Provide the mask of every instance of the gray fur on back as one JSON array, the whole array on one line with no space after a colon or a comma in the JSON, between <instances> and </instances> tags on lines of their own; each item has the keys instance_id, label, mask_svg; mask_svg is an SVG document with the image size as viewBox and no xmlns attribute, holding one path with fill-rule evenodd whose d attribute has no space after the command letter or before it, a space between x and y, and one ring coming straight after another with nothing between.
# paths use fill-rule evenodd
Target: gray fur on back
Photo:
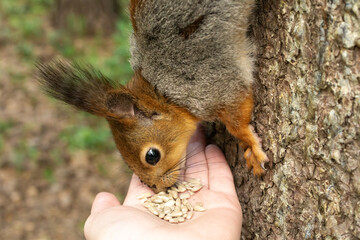
<instances>
[{"instance_id":1,"label":"gray fur on back","mask_svg":"<svg viewBox=\"0 0 360 240\"><path fill-rule=\"evenodd\" d=\"M215 119L216 111L221 107L230 104L250 90L253 81L252 74L253 65L251 57L251 46L246 37L246 33L248 26L248 18L253 8L254 0L145 0L135 13L135 20L138 31L131 36L131 63L134 70L141 69L142 75L162 94L176 104L187 108L193 114L205 120ZM180 35L180 31L203 16L203 20L199 26L187 39Z\"/></svg>"}]
</instances>

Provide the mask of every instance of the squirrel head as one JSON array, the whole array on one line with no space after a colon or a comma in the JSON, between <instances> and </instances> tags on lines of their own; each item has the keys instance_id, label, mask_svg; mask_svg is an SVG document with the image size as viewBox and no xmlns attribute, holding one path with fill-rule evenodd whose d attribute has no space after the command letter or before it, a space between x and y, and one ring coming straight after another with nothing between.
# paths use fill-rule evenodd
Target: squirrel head
<instances>
[{"instance_id":1,"label":"squirrel head","mask_svg":"<svg viewBox=\"0 0 360 240\"><path fill-rule=\"evenodd\" d=\"M177 181L182 167L185 162L185 155L187 144L196 127L197 119L191 115L188 111L172 104L165 98L157 93L153 87L142 77L140 72L137 72L130 83L126 87L127 91L120 89L109 92L107 99L107 107L110 113L106 117L108 121L117 147L125 161L141 180L156 192L162 191L171 186Z\"/></svg>"},{"instance_id":2,"label":"squirrel head","mask_svg":"<svg viewBox=\"0 0 360 240\"><path fill-rule=\"evenodd\" d=\"M110 127L117 147L126 163L140 179L144 183L157 192L162 191L171 186L178 180L181 169L185 161L185 154L188 141L195 130L198 120L184 108L178 107L159 94L142 76L140 71L136 72L132 80L125 86L117 84L90 68L84 68L77 64L69 64L59 61L44 65L38 65L39 71L39 80L46 92L56 98L87 112L106 118Z\"/></svg>"}]
</instances>

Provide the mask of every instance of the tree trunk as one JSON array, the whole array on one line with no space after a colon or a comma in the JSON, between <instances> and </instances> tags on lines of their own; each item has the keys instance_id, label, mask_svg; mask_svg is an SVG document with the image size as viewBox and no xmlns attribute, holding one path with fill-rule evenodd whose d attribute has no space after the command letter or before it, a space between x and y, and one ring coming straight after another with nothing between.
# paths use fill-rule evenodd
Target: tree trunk
<instances>
[{"instance_id":1,"label":"tree trunk","mask_svg":"<svg viewBox=\"0 0 360 240\"><path fill-rule=\"evenodd\" d=\"M253 38L258 46L258 53L255 94L257 102L254 112L253 126L263 141L263 147L272 162L272 167L262 179L256 178L246 168L242 150L238 148L236 142L219 123L208 127L210 136L224 151L233 172L239 199L242 205L244 218L243 224L242 239L360 239L360 112L360 12L360 2L356 0L322 1L299 0L295 1L260 0L252 27Z\"/></svg>"},{"instance_id":2,"label":"tree trunk","mask_svg":"<svg viewBox=\"0 0 360 240\"><path fill-rule=\"evenodd\" d=\"M119 13L119 8L117 0L56 0L55 9L52 17L53 23L57 28L66 29L74 32L74 34L78 34L82 31L86 34L92 35L97 33L106 34L111 34L115 30L116 24L116 20Z\"/></svg>"}]
</instances>

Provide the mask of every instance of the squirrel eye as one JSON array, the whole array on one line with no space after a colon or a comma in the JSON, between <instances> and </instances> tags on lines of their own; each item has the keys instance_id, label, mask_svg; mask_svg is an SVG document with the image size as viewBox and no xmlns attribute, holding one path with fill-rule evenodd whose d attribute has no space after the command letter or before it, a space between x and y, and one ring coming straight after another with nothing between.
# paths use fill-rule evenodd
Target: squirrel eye
<instances>
[{"instance_id":1,"label":"squirrel eye","mask_svg":"<svg viewBox=\"0 0 360 240\"><path fill-rule=\"evenodd\" d=\"M156 165L156 164L160 159L161 155L159 150L155 148L150 148L147 152L145 158L146 162L151 165Z\"/></svg>"}]
</instances>

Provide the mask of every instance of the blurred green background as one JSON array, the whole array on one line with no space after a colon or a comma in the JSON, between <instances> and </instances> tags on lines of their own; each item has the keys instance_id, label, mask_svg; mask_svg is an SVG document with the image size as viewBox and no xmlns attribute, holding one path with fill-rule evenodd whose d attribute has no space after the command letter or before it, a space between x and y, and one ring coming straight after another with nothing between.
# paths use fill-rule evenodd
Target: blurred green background
<instances>
[{"instance_id":1,"label":"blurred green background","mask_svg":"<svg viewBox=\"0 0 360 240\"><path fill-rule=\"evenodd\" d=\"M132 32L127 10L128 0L0 0L0 237L4 239L83 239L83 225L89 213L92 201L99 191L109 191L114 193L122 200L126 192L131 174L123 162L113 143L112 137L105 120L75 110L44 95L35 81L36 70L34 64L39 61L46 62L59 57L91 64L106 76L124 84L131 78L132 72L129 62L129 37Z\"/></svg>"}]
</instances>

